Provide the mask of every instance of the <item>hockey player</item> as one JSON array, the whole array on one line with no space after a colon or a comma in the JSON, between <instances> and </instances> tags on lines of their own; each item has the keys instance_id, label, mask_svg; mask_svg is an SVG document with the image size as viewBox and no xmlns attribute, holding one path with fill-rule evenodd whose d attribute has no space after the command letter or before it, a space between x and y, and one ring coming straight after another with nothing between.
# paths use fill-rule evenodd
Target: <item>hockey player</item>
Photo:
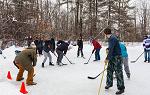
<instances>
[{"instance_id":1,"label":"hockey player","mask_svg":"<svg viewBox=\"0 0 150 95\"><path fill-rule=\"evenodd\" d=\"M77 56L78 58L81 52L81 57L84 57L83 52L83 41L81 37L77 40L78 49L77 54Z\"/></svg>"},{"instance_id":2,"label":"hockey player","mask_svg":"<svg viewBox=\"0 0 150 95\"><path fill-rule=\"evenodd\" d=\"M97 42L94 38L92 41L92 43L94 47L93 51L92 49L92 55L95 51L95 60L93 61L97 61L100 60L100 49L102 48L98 41Z\"/></svg>"},{"instance_id":3,"label":"hockey player","mask_svg":"<svg viewBox=\"0 0 150 95\"><path fill-rule=\"evenodd\" d=\"M67 52L69 44L70 44L70 41L66 42L65 42L61 40L60 39L57 43L57 45L56 52L58 56L57 59L57 65L63 66L61 65L63 65L62 62L63 56L65 56Z\"/></svg>"},{"instance_id":4,"label":"hockey player","mask_svg":"<svg viewBox=\"0 0 150 95\"><path fill-rule=\"evenodd\" d=\"M117 85L118 91L116 93L117 95L120 94L124 93L124 89L125 89L123 76L122 65L122 60L121 51L119 43L119 41L116 36L111 33L111 29L107 28L104 31L104 33L108 39L108 50L109 48L108 54L105 60L105 64L108 64L107 71L107 76L105 89L108 89L113 86L113 73L115 70L115 73L117 81Z\"/></svg>"},{"instance_id":5,"label":"hockey player","mask_svg":"<svg viewBox=\"0 0 150 95\"><path fill-rule=\"evenodd\" d=\"M26 80L26 84L29 85L37 85L35 84L37 83L33 82L34 72L34 67L36 66L37 58L36 50L37 49L33 48L30 47L22 51L15 57L14 61L14 65L17 66L17 67L19 70L16 80L16 81L20 81L24 79L23 74L25 70L28 71L27 79Z\"/></svg>"},{"instance_id":6,"label":"hockey player","mask_svg":"<svg viewBox=\"0 0 150 95\"><path fill-rule=\"evenodd\" d=\"M119 45L120 43L121 52L123 60L124 69L128 78L130 78L130 74L131 76L129 67L128 62L128 56L127 49L124 42L120 42Z\"/></svg>"},{"instance_id":7,"label":"hockey player","mask_svg":"<svg viewBox=\"0 0 150 95\"><path fill-rule=\"evenodd\" d=\"M49 60L49 64L50 66L54 66L54 64L52 64L52 57L50 53L50 50L53 54L55 52L52 50L52 46L51 41L50 39L49 41L47 37L44 42L44 43L43 49L44 59L42 63L42 67L44 68L44 65L47 59L48 56Z\"/></svg>"}]
</instances>

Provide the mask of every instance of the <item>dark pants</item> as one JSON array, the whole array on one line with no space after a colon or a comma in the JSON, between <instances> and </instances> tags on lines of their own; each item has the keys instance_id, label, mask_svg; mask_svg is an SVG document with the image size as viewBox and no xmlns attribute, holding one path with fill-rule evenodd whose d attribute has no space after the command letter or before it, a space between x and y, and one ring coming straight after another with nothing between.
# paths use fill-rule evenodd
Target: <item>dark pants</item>
<instances>
[{"instance_id":1,"label":"dark pants","mask_svg":"<svg viewBox=\"0 0 150 95\"><path fill-rule=\"evenodd\" d=\"M2 51L0 49L0 54L2 54Z\"/></svg>"},{"instance_id":2,"label":"dark pants","mask_svg":"<svg viewBox=\"0 0 150 95\"><path fill-rule=\"evenodd\" d=\"M78 46L77 56L79 56L80 54L81 51L81 56L83 57L83 48L79 48Z\"/></svg>"},{"instance_id":3,"label":"dark pants","mask_svg":"<svg viewBox=\"0 0 150 95\"><path fill-rule=\"evenodd\" d=\"M56 52L58 56L57 59L57 64L59 65L61 62L64 54L63 53L63 52L57 49L56 48Z\"/></svg>"},{"instance_id":4,"label":"dark pants","mask_svg":"<svg viewBox=\"0 0 150 95\"><path fill-rule=\"evenodd\" d=\"M117 56L113 58L111 58L113 59L109 61L107 69L107 76L106 85L109 86L113 86L113 73L115 70L115 73L117 81L117 88L120 90L125 89L123 76L122 65L122 57L121 56Z\"/></svg>"},{"instance_id":5,"label":"dark pants","mask_svg":"<svg viewBox=\"0 0 150 95\"><path fill-rule=\"evenodd\" d=\"M95 60L100 60L100 48L98 49L96 49L95 54Z\"/></svg>"},{"instance_id":6,"label":"dark pants","mask_svg":"<svg viewBox=\"0 0 150 95\"><path fill-rule=\"evenodd\" d=\"M39 54L42 55L42 52L43 48L42 47L40 48L41 47L37 48Z\"/></svg>"},{"instance_id":7,"label":"dark pants","mask_svg":"<svg viewBox=\"0 0 150 95\"><path fill-rule=\"evenodd\" d=\"M31 45L31 42L27 42L28 47L32 46Z\"/></svg>"}]
</instances>

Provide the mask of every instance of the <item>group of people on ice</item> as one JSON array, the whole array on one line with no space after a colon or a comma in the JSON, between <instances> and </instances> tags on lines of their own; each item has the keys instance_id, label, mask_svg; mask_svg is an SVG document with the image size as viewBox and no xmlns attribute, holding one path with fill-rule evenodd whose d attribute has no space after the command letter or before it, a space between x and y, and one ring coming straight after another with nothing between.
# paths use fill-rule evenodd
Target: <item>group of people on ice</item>
<instances>
[{"instance_id":1,"label":"group of people on ice","mask_svg":"<svg viewBox=\"0 0 150 95\"><path fill-rule=\"evenodd\" d=\"M26 84L29 85L37 85L35 84L37 83L33 82L34 72L34 66L36 66L37 58L37 51L41 56L42 54L44 55L44 59L42 63L42 67L44 68L47 58L49 58L49 64L50 66L54 66L54 64L52 62L52 57L50 53L51 51L57 58L57 65L63 66L62 60L63 56L65 56L67 52L70 41L67 42L60 40L57 42L57 47L55 50L55 41L53 38L50 40L46 37L44 41L43 41L40 39L34 41L36 48L34 48L32 47L32 43L27 46L30 46L26 49L17 54L17 55L14 60L14 64L16 65L19 70L16 80L16 81L20 81L24 79L23 76L23 74L24 70L28 71L28 75L26 80ZM117 86L118 90L116 93L116 94L120 94L124 93L125 88L124 83L122 67L122 64L124 64L124 67L127 77L130 78L130 72L128 64L128 57L127 50L124 43L120 42L117 37L116 35L112 34L111 29L107 28L104 31L104 33L108 39L108 49L107 47L108 52L107 56L105 60L105 64L107 64L107 76L105 89L108 89L113 86L113 74L115 74L117 81ZM95 60L93 61L99 61L100 59L100 51L102 47L99 42L95 39L91 39L93 40L91 41L94 47L92 51L92 54L95 53ZM77 41L78 49L77 54L77 56L78 58L81 52L81 57L84 57L83 52L83 42L82 38L79 38ZM57 55L53 52L56 51Z\"/></svg>"},{"instance_id":2,"label":"group of people on ice","mask_svg":"<svg viewBox=\"0 0 150 95\"><path fill-rule=\"evenodd\" d=\"M61 61L62 61L63 56L67 53L68 47L70 43L70 41L67 42L60 40L57 42L57 47L55 50L55 41L52 37L49 41L48 37L45 37L45 40L40 40L42 39L36 40L33 42L35 43L31 42L32 43L28 44L28 48L24 49L26 50L20 51L15 51L16 55L15 59L14 60L14 64L19 70L16 80L16 81L20 81L24 79L23 76L24 70L28 71L28 75L26 80L26 84L29 85L37 85L35 84L37 83L33 82L34 72L34 66L36 66L37 60L37 53L38 51L39 55L44 55L44 58L42 64L43 69L46 61L48 57L49 59L49 64L50 66L54 66L54 64L52 64L52 57L50 53L50 52L54 53L54 54L57 58L57 65L61 66L64 65ZM53 52L56 50L57 55ZM36 47L34 47L34 43L36 45Z\"/></svg>"}]
</instances>

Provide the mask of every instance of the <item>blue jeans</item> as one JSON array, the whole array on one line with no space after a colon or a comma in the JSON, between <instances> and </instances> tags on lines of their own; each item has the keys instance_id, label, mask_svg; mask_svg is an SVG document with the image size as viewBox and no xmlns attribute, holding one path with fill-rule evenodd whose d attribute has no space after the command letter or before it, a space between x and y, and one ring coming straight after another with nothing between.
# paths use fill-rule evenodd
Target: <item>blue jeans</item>
<instances>
[{"instance_id":1,"label":"blue jeans","mask_svg":"<svg viewBox=\"0 0 150 95\"><path fill-rule=\"evenodd\" d=\"M150 50L148 50L144 49L144 55L145 61L146 61L150 62Z\"/></svg>"},{"instance_id":2,"label":"blue jeans","mask_svg":"<svg viewBox=\"0 0 150 95\"><path fill-rule=\"evenodd\" d=\"M98 49L96 49L95 54L95 60L100 60L100 48Z\"/></svg>"}]
</instances>

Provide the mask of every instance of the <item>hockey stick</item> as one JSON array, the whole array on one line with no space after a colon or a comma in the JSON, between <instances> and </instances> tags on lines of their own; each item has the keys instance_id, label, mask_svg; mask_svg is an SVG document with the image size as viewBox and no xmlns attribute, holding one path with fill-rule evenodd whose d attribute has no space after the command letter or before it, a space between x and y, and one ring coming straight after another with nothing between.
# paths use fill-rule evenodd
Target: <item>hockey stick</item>
<instances>
[{"instance_id":1,"label":"hockey stick","mask_svg":"<svg viewBox=\"0 0 150 95\"><path fill-rule=\"evenodd\" d=\"M54 53L52 54L54 54L56 58L58 58L56 54ZM68 65L66 64L65 64L61 62L63 66L64 65Z\"/></svg>"},{"instance_id":2,"label":"hockey stick","mask_svg":"<svg viewBox=\"0 0 150 95\"><path fill-rule=\"evenodd\" d=\"M2 55L5 60L6 58L3 54L1 49L0 51L1 56Z\"/></svg>"},{"instance_id":3,"label":"hockey stick","mask_svg":"<svg viewBox=\"0 0 150 95\"><path fill-rule=\"evenodd\" d=\"M143 51L142 54L139 55L135 61L131 61L131 63L133 63L137 62L137 61L144 53Z\"/></svg>"},{"instance_id":4,"label":"hockey stick","mask_svg":"<svg viewBox=\"0 0 150 95\"><path fill-rule=\"evenodd\" d=\"M101 72L97 75L98 76L92 77L88 76L88 79L95 79L99 76L106 70L108 69L106 68Z\"/></svg>"},{"instance_id":5,"label":"hockey stick","mask_svg":"<svg viewBox=\"0 0 150 95\"><path fill-rule=\"evenodd\" d=\"M5 56L1 54L2 55L5 60L7 58Z\"/></svg>"},{"instance_id":6,"label":"hockey stick","mask_svg":"<svg viewBox=\"0 0 150 95\"><path fill-rule=\"evenodd\" d=\"M87 62L83 64L88 64L90 60L93 53L92 53L89 58Z\"/></svg>"},{"instance_id":7,"label":"hockey stick","mask_svg":"<svg viewBox=\"0 0 150 95\"><path fill-rule=\"evenodd\" d=\"M102 73L102 78L101 79L99 88L98 93L98 95L100 95L100 93L103 81L104 74L105 72ZM106 69L107 65L107 63L105 63L104 67L104 71Z\"/></svg>"},{"instance_id":8,"label":"hockey stick","mask_svg":"<svg viewBox=\"0 0 150 95\"><path fill-rule=\"evenodd\" d=\"M64 55L66 58L70 63L71 64L76 64L74 63L73 63L68 59L66 55Z\"/></svg>"}]
</instances>

